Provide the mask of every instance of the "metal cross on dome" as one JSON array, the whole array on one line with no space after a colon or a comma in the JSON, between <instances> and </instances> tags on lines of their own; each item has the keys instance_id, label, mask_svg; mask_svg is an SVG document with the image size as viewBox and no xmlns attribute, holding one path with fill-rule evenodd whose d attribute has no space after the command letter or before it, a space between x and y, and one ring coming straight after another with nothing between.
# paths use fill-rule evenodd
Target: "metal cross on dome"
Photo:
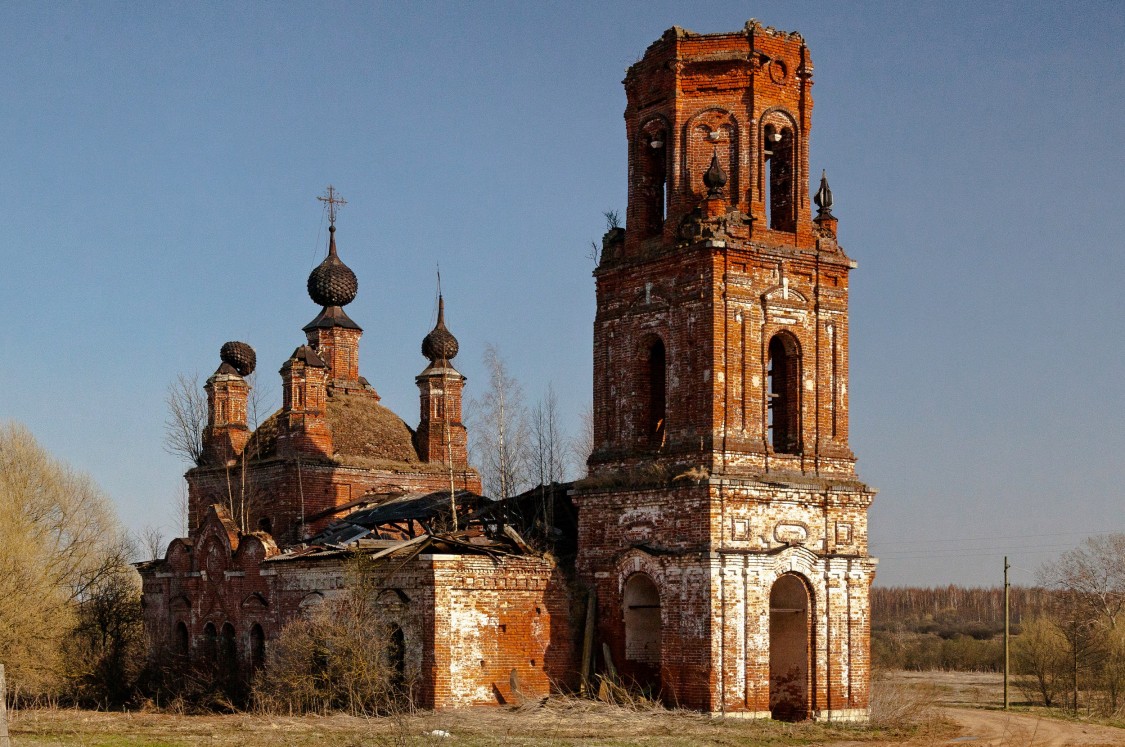
<instances>
[{"instance_id":1,"label":"metal cross on dome","mask_svg":"<svg viewBox=\"0 0 1125 747\"><path fill-rule=\"evenodd\" d=\"M318 196L317 199L325 203L327 208L331 227L334 227L337 212L339 208L348 202L339 196L331 184L327 186L325 196Z\"/></svg>"}]
</instances>

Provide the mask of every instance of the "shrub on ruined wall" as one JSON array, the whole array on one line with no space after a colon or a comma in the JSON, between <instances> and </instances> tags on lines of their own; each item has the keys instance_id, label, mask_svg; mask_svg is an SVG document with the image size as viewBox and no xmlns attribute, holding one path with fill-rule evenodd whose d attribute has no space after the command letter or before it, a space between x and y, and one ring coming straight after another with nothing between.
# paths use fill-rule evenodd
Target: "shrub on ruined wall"
<instances>
[{"instance_id":1,"label":"shrub on ruined wall","mask_svg":"<svg viewBox=\"0 0 1125 747\"><path fill-rule=\"evenodd\" d=\"M399 711L410 706L410 684L406 678L402 634L392 623L382 617L373 603L377 592L376 583L364 557L358 556L352 561L349 592L345 597L325 602L306 617L294 620L285 627L272 648L265 668L255 678L252 691L253 702L259 709L272 713L290 714L343 712L358 716L373 716Z\"/></svg>"}]
</instances>

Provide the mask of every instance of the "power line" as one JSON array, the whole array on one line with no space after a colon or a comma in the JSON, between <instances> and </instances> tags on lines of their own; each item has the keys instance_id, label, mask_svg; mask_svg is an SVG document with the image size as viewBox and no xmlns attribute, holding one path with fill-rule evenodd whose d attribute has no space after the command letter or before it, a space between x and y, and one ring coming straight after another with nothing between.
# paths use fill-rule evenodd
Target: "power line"
<instances>
[{"instance_id":1,"label":"power line","mask_svg":"<svg viewBox=\"0 0 1125 747\"><path fill-rule=\"evenodd\" d=\"M1076 536L1084 537L1125 533L1125 529L1111 529L1113 530L1060 532L1014 535L997 535L978 537L939 538L910 540L872 541L872 546L934 544L944 544L954 542L995 542L999 540L1012 540L1033 539L1051 537Z\"/></svg>"}]
</instances>

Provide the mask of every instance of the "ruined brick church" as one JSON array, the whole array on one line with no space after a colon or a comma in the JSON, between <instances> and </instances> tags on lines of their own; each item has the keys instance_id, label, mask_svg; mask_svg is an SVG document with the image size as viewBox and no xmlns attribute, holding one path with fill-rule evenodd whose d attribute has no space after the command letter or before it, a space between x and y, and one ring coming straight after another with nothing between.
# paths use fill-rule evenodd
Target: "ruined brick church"
<instances>
[{"instance_id":1,"label":"ruined brick church","mask_svg":"<svg viewBox=\"0 0 1125 747\"><path fill-rule=\"evenodd\" d=\"M751 22L736 33L702 34L671 28L627 72L628 203L625 226L606 233L597 270L593 352L594 448L585 480L552 488L554 510L544 513L521 510L537 491L500 502L481 495L480 475L469 465L461 405L465 379L452 364L459 348L440 309L436 326L423 341L419 420L415 429L380 405L375 388L358 372L360 328L343 310L359 290L336 245L334 193L327 194L332 226L327 257L309 277L309 294L321 310L304 329L305 339L281 367L283 406L252 432L247 423L248 375L256 363L249 345L228 342L206 387L209 417L198 465L189 471L190 533L171 543L164 558L140 565L151 655L186 662L222 659L246 674L264 665L284 624L348 594L350 559L361 554L383 570L374 603L388 622L389 654L417 705L434 708L514 702L612 677L656 694L668 704L732 716L863 720L870 692L869 591L876 565L867 550L866 514L875 492L858 480L848 438L848 274L856 266L840 247L826 178L810 201L808 153L813 65L803 38ZM536 532L558 544L548 553Z\"/></svg>"}]
</instances>

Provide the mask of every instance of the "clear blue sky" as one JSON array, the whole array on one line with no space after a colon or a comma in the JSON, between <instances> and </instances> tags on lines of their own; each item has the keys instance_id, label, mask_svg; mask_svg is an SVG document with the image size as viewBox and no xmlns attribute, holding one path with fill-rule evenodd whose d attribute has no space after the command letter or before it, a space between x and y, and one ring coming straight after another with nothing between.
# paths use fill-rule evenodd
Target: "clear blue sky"
<instances>
[{"instance_id":1,"label":"clear blue sky","mask_svg":"<svg viewBox=\"0 0 1125 747\"><path fill-rule=\"evenodd\" d=\"M55 455L92 475L115 500L127 525L172 524L183 466L162 450L165 389L178 373L212 373L222 341L241 338L257 348L262 385L278 397L277 370L317 311L303 289L308 272L324 254L325 223L316 197L331 181L350 202L339 216L339 252L361 279L351 316L365 328L360 366L391 408L413 423L417 417L418 345L435 318L434 268L441 263L450 326L461 341L459 364L472 390L484 380L479 353L496 342L533 401L553 381L573 431L590 398L593 291L588 245L603 232L602 210L625 207L624 70L670 25L706 32L737 30L750 17L804 34L816 63L811 168L829 171L843 244L860 265L852 278L852 439L862 478L881 490L870 516L880 584L996 583L1004 553L1018 566L1013 581L1030 582L1038 565L1094 531L1125 530L1120 460L1125 448L1125 355L1123 341L1125 114L1125 11L1120 3L256 3L6 3L0 5L0 308L3 312L0 418L23 420Z\"/></svg>"}]
</instances>

